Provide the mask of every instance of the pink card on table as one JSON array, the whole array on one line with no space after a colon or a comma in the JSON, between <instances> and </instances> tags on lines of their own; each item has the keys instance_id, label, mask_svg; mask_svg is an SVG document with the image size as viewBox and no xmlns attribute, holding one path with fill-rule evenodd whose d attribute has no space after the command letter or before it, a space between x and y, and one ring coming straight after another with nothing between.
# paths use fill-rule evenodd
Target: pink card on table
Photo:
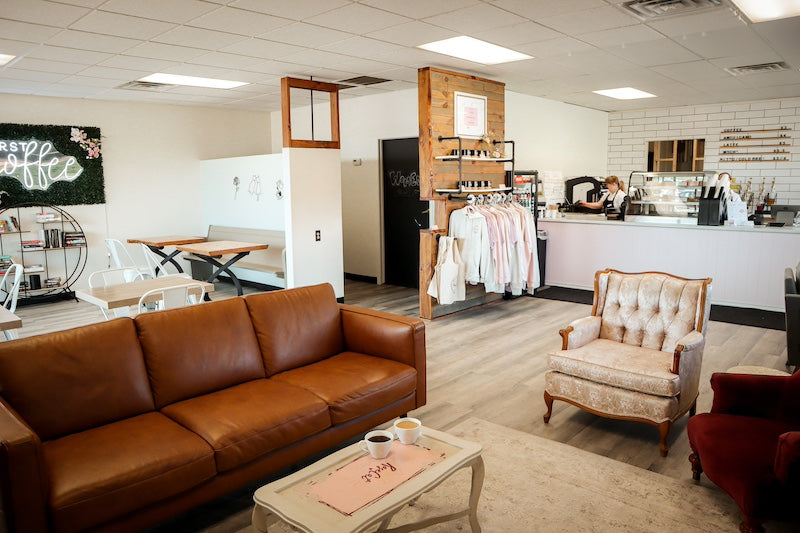
<instances>
[{"instance_id":1,"label":"pink card on table","mask_svg":"<svg viewBox=\"0 0 800 533\"><path fill-rule=\"evenodd\" d=\"M359 509L390 492L404 482L431 466L444 459L444 454L438 454L429 449L416 445L404 445L396 441L392 445L390 454L385 459L375 459L367 454L333 472L326 478L310 487L310 493L316 495L319 501L346 515L351 515Z\"/></svg>"}]
</instances>

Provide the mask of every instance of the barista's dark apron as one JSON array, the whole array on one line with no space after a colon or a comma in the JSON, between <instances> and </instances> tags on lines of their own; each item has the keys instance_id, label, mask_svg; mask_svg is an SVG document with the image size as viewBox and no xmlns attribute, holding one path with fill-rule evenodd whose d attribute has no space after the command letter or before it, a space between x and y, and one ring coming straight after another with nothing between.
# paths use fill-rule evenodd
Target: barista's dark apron
<instances>
[{"instance_id":1,"label":"barista's dark apron","mask_svg":"<svg viewBox=\"0 0 800 533\"><path fill-rule=\"evenodd\" d=\"M617 210L614 205L614 201L619 191L616 191L613 196L609 195L606 196L606 199L603 204L603 208L604 212L613 212Z\"/></svg>"}]
</instances>

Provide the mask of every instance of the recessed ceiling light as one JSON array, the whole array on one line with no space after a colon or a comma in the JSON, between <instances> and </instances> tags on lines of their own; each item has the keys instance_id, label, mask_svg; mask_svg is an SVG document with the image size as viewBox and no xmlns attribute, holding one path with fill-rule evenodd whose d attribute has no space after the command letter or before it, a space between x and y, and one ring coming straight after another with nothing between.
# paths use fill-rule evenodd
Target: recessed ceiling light
<instances>
[{"instance_id":1,"label":"recessed ceiling light","mask_svg":"<svg viewBox=\"0 0 800 533\"><path fill-rule=\"evenodd\" d=\"M528 59L533 57L522 53L466 36L460 36L452 38L429 43L417 46L423 49L487 65L504 63Z\"/></svg>"},{"instance_id":2,"label":"recessed ceiling light","mask_svg":"<svg viewBox=\"0 0 800 533\"><path fill-rule=\"evenodd\" d=\"M800 15L800 0L733 0L733 3L746 15L748 19L754 23L798 16Z\"/></svg>"},{"instance_id":3,"label":"recessed ceiling light","mask_svg":"<svg viewBox=\"0 0 800 533\"><path fill-rule=\"evenodd\" d=\"M4 65L8 63L16 57L15 55L0 54L0 66Z\"/></svg>"},{"instance_id":4,"label":"recessed ceiling light","mask_svg":"<svg viewBox=\"0 0 800 533\"><path fill-rule=\"evenodd\" d=\"M649 93L630 87L619 88L593 91L594 93L617 99L635 99L656 97L656 95Z\"/></svg>"},{"instance_id":5,"label":"recessed ceiling light","mask_svg":"<svg viewBox=\"0 0 800 533\"><path fill-rule=\"evenodd\" d=\"M200 87L227 89L248 85L248 82L243 82L199 77L160 73L157 73L141 78L138 81Z\"/></svg>"}]
</instances>

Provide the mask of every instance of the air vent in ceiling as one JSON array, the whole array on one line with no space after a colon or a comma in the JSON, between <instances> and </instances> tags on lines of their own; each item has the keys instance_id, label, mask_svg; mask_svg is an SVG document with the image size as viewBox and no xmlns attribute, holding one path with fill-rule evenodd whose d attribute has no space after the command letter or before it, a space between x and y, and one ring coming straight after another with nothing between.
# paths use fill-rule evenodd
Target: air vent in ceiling
<instances>
[{"instance_id":1,"label":"air vent in ceiling","mask_svg":"<svg viewBox=\"0 0 800 533\"><path fill-rule=\"evenodd\" d=\"M679 15L694 13L700 10L717 7L721 5L721 0L634 0L625 2L622 6L624 9L643 20L666 16Z\"/></svg>"},{"instance_id":2,"label":"air vent in ceiling","mask_svg":"<svg viewBox=\"0 0 800 533\"><path fill-rule=\"evenodd\" d=\"M357 76L359 77L348 78L350 79L341 80L337 83L341 84L358 85L366 86L369 85L373 85L390 81L391 80L369 76Z\"/></svg>"},{"instance_id":3,"label":"air vent in ceiling","mask_svg":"<svg viewBox=\"0 0 800 533\"><path fill-rule=\"evenodd\" d=\"M130 81L115 88L120 89L149 91L164 91L176 87L176 85L172 84L138 81Z\"/></svg>"},{"instance_id":4,"label":"air vent in ceiling","mask_svg":"<svg viewBox=\"0 0 800 533\"><path fill-rule=\"evenodd\" d=\"M735 67L725 68L727 72L735 76L739 76L751 74L782 71L790 69L785 62L773 62L771 63L758 64Z\"/></svg>"}]
</instances>

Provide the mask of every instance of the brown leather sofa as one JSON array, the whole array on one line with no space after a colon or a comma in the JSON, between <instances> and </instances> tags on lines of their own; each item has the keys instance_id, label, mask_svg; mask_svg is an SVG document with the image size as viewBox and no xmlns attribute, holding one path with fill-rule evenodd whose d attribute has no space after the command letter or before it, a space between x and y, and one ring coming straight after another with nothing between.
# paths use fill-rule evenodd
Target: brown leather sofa
<instances>
[{"instance_id":1,"label":"brown leather sofa","mask_svg":"<svg viewBox=\"0 0 800 533\"><path fill-rule=\"evenodd\" d=\"M10 532L136 531L260 479L426 403L426 359L424 329L422 321L336 303L331 285L318 286L255 294L174 310L146 314L0 344L0 489L3 517Z\"/></svg>"}]
</instances>

